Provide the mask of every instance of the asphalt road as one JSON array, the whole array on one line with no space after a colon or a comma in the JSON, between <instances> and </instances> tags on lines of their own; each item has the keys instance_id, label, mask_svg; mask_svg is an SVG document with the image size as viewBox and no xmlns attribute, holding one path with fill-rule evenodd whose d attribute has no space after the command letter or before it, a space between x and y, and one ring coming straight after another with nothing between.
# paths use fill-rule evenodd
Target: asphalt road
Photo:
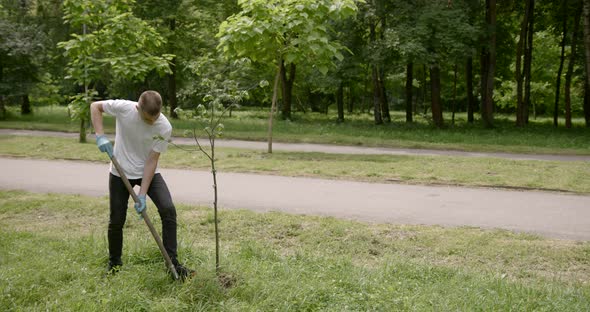
<instances>
[{"instance_id":1,"label":"asphalt road","mask_svg":"<svg viewBox=\"0 0 590 312\"><path fill-rule=\"evenodd\" d=\"M496 189L368 183L307 178L301 178L219 172L218 179L220 196L219 201L221 209L248 209L261 212L280 211L296 214L321 215L380 223L437 225L448 226L472 226L486 228L496 228L533 233L552 238L580 240L590 240L590 196L538 191L516 191ZM0 189L77 194L107 196L108 165L86 162L0 158ZM209 172L171 169L162 169L161 173L167 181L175 201L190 204L211 205L213 200L212 179Z\"/></svg>"}]
</instances>

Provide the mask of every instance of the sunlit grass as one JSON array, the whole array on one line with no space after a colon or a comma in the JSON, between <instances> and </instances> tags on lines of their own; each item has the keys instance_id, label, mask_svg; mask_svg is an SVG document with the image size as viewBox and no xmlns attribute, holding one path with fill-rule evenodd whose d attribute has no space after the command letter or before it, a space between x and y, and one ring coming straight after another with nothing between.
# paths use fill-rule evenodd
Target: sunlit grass
<instances>
[{"instance_id":1,"label":"sunlit grass","mask_svg":"<svg viewBox=\"0 0 590 312\"><path fill-rule=\"evenodd\" d=\"M273 139L278 142L306 142L351 145L419 148L530 153L577 154L590 154L590 128L584 127L583 119L575 119L573 129L553 128L550 118L542 117L532 120L526 128L515 128L512 116L497 116L494 129L487 129L479 122L468 124L464 113L458 114L455 125L451 125L450 116L446 115L447 125L444 129L437 129L431 126L428 119L418 115L415 123L406 124L404 116L398 112L393 113L393 123L376 126L368 113L347 114L345 123L336 123L335 113L325 114L307 112L309 113L294 113L293 121L284 121L279 118L274 122ZM0 128L31 129L77 132L80 123L71 121L64 107L53 106L35 108L35 115L22 117L13 111L10 118L0 122ZM244 108L235 111L225 121L225 138L263 141L267 139L267 123L268 113L267 109L251 108ZM181 136L188 130L203 127L187 120L172 120L175 136ZM114 120L110 117L105 117L105 125L108 132L114 132Z\"/></svg>"}]
</instances>

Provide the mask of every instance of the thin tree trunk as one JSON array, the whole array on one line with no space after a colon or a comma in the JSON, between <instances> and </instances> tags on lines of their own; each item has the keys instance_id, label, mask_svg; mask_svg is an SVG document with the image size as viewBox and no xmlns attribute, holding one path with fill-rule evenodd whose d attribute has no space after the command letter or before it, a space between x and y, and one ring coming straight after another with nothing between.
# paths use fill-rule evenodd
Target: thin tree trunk
<instances>
[{"instance_id":1,"label":"thin tree trunk","mask_svg":"<svg viewBox=\"0 0 590 312\"><path fill-rule=\"evenodd\" d=\"M344 89L343 84L344 83L340 82L336 98L337 105L338 117L337 122L343 122L344 120Z\"/></svg>"},{"instance_id":2,"label":"thin tree trunk","mask_svg":"<svg viewBox=\"0 0 590 312\"><path fill-rule=\"evenodd\" d=\"M275 78L273 90L273 94L270 113L269 117L268 140L268 148L267 152L272 154L272 133L273 119L274 113L276 109L276 105L278 93L278 88L279 80L281 76L281 72L283 67L279 65L277 69L277 72ZM278 64L282 64L282 60L280 60Z\"/></svg>"},{"instance_id":3,"label":"thin tree trunk","mask_svg":"<svg viewBox=\"0 0 590 312\"><path fill-rule=\"evenodd\" d=\"M348 87L348 95L347 110L349 114L351 114L353 113L354 105L354 98L353 89L352 87Z\"/></svg>"},{"instance_id":4,"label":"thin tree trunk","mask_svg":"<svg viewBox=\"0 0 590 312\"><path fill-rule=\"evenodd\" d=\"M571 82L575 61L577 53L577 43L581 13L581 10L577 10L574 21L574 28L572 34L571 51L567 71L565 77L565 84L564 89L565 95L565 110L566 128L572 128L571 103Z\"/></svg>"},{"instance_id":5,"label":"thin tree trunk","mask_svg":"<svg viewBox=\"0 0 590 312\"><path fill-rule=\"evenodd\" d=\"M373 96L373 108L375 125L376 124L378 125L383 123L381 105L380 98L381 90L379 82L379 72L377 64L372 64L372 74ZM369 39L371 43L376 42L376 27L375 23L370 23L370 30Z\"/></svg>"},{"instance_id":6,"label":"thin tree trunk","mask_svg":"<svg viewBox=\"0 0 590 312\"><path fill-rule=\"evenodd\" d=\"M475 98L473 94L473 58L469 57L467 60L466 71L466 85L467 91L468 109L468 122L473 124L474 120Z\"/></svg>"},{"instance_id":7,"label":"thin tree trunk","mask_svg":"<svg viewBox=\"0 0 590 312\"><path fill-rule=\"evenodd\" d=\"M431 104L432 118L435 125L439 128L443 127L443 122L440 91L441 93L440 78L440 69L438 64L434 64L430 66L431 91Z\"/></svg>"},{"instance_id":8,"label":"thin tree trunk","mask_svg":"<svg viewBox=\"0 0 590 312\"><path fill-rule=\"evenodd\" d=\"M532 107L531 102L531 93L532 71L532 58L533 46L534 24L534 0L529 0L530 2L529 19L528 17L529 25L527 28L527 39L525 52L524 75L525 73L524 99L525 123L529 123L529 108ZM534 114L536 114L535 110L533 107ZM533 116L536 118L536 115Z\"/></svg>"},{"instance_id":9,"label":"thin tree trunk","mask_svg":"<svg viewBox=\"0 0 590 312\"><path fill-rule=\"evenodd\" d=\"M561 84L561 77L564 65L565 59L565 53L566 39L568 34L567 31L567 23L568 19L567 12L567 0L562 1L563 27L562 25L563 32L562 39L560 45L561 45L560 64L558 70L556 82L556 86L554 106L553 119L553 124L556 128L558 125L558 120L559 104Z\"/></svg>"},{"instance_id":10,"label":"thin tree trunk","mask_svg":"<svg viewBox=\"0 0 590 312\"><path fill-rule=\"evenodd\" d=\"M379 70L379 90L380 106L381 108L383 121L386 123L390 123L391 119L388 100L386 91L384 78L384 74L383 70Z\"/></svg>"},{"instance_id":11,"label":"thin tree trunk","mask_svg":"<svg viewBox=\"0 0 590 312\"><path fill-rule=\"evenodd\" d=\"M517 94L516 101L517 99L516 118L516 125L520 127L525 125L524 111L523 92L523 85L522 62L522 58L527 35L528 20L530 7L529 5L529 1L527 0L525 4L525 11L522 18L520 29L519 39L517 43L516 54L515 76L517 87Z\"/></svg>"},{"instance_id":12,"label":"thin tree trunk","mask_svg":"<svg viewBox=\"0 0 590 312\"><path fill-rule=\"evenodd\" d=\"M170 65L171 69L171 73L168 76L168 98L170 109L170 114L169 112L171 118L178 119L178 116L176 112L177 104L177 99L176 94L177 96L176 74L177 70L176 65L177 60L176 55L172 60ZM172 34L174 34L176 27L176 19L172 18L169 22L169 28ZM169 39L169 53L175 55L175 51L174 44L173 40Z\"/></svg>"},{"instance_id":13,"label":"thin tree trunk","mask_svg":"<svg viewBox=\"0 0 590 312\"><path fill-rule=\"evenodd\" d=\"M383 123L383 121L381 113L380 88L378 74L378 70L376 65L373 65L372 73L373 91L373 104L374 118L375 124L379 125Z\"/></svg>"},{"instance_id":14,"label":"thin tree trunk","mask_svg":"<svg viewBox=\"0 0 590 312\"><path fill-rule=\"evenodd\" d=\"M6 109L4 101L4 95L0 95L0 120L2 120L6 119L7 112Z\"/></svg>"},{"instance_id":15,"label":"thin tree trunk","mask_svg":"<svg viewBox=\"0 0 590 312\"><path fill-rule=\"evenodd\" d=\"M585 86L584 105L584 111L585 123L586 127L590 127L590 86L587 80Z\"/></svg>"},{"instance_id":16,"label":"thin tree trunk","mask_svg":"<svg viewBox=\"0 0 590 312\"><path fill-rule=\"evenodd\" d=\"M289 66L289 72L287 77L286 69L284 65L284 60L281 63L281 71L282 93L283 100L282 117L285 120L290 120L291 118L292 89L295 77L296 69L296 65L292 63Z\"/></svg>"},{"instance_id":17,"label":"thin tree trunk","mask_svg":"<svg viewBox=\"0 0 590 312\"><path fill-rule=\"evenodd\" d=\"M405 87L406 99L406 122L409 123L413 122L413 99L412 101L413 95L413 65L412 61L407 63L406 72L406 83Z\"/></svg>"},{"instance_id":18,"label":"thin tree trunk","mask_svg":"<svg viewBox=\"0 0 590 312\"><path fill-rule=\"evenodd\" d=\"M423 94L422 101L423 115L426 116L428 107L426 104L427 89L426 84L427 86L427 70L426 65L423 65Z\"/></svg>"},{"instance_id":19,"label":"thin tree trunk","mask_svg":"<svg viewBox=\"0 0 590 312\"><path fill-rule=\"evenodd\" d=\"M484 110L487 86L486 80L487 82L488 59L487 54L484 47L483 49L482 47L480 55L480 112L482 119L485 123L484 117L485 113Z\"/></svg>"},{"instance_id":20,"label":"thin tree trunk","mask_svg":"<svg viewBox=\"0 0 590 312\"><path fill-rule=\"evenodd\" d=\"M32 112L29 96L30 95L26 94L22 96L21 111L21 115L30 115Z\"/></svg>"},{"instance_id":21,"label":"thin tree trunk","mask_svg":"<svg viewBox=\"0 0 590 312\"><path fill-rule=\"evenodd\" d=\"M219 231L218 208L218 193L216 172L215 161L215 139L210 140L211 146L211 159L210 159L212 171L213 180L214 196L214 218L215 226L214 224L215 238L215 249L216 269L216 273L219 277L220 271L220 260L219 253L220 255L219 240Z\"/></svg>"},{"instance_id":22,"label":"thin tree trunk","mask_svg":"<svg viewBox=\"0 0 590 312\"><path fill-rule=\"evenodd\" d=\"M2 94L0 94L0 120L2 120L6 118L7 113L4 100L4 95ZM1 58L0 60L0 84L4 83L3 82L3 67Z\"/></svg>"},{"instance_id":23,"label":"thin tree trunk","mask_svg":"<svg viewBox=\"0 0 590 312\"><path fill-rule=\"evenodd\" d=\"M452 112L452 123L454 126L455 120L456 105L457 93L457 66L455 63L454 68L454 78L453 93Z\"/></svg>"},{"instance_id":24,"label":"thin tree trunk","mask_svg":"<svg viewBox=\"0 0 590 312\"><path fill-rule=\"evenodd\" d=\"M496 0L486 0L486 19L488 27L492 30L490 35L487 49L484 53L485 65L486 65L484 81L484 89L485 93L483 98L482 113L483 120L486 127L493 127L493 106L494 104L493 99L494 83L496 60Z\"/></svg>"},{"instance_id":25,"label":"thin tree trunk","mask_svg":"<svg viewBox=\"0 0 590 312\"><path fill-rule=\"evenodd\" d=\"M86 143L86 137L85 120L83 119L80 120L79 137L79 143Z\"/></svg>"}]
</instances>

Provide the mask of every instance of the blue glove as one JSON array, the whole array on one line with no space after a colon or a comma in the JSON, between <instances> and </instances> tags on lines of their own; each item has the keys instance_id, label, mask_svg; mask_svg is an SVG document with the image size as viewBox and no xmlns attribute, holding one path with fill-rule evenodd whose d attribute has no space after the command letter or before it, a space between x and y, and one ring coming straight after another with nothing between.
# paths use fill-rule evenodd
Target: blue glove
<instances>
[{"instance_id":1,"label":"blue glove","mask_svg":"<svg viewBox=\"0 0 590 312\"><path fill-rule=\"evenodd\" d=\"M134 207L138 214L141 214L146 208L146 195L144 194L140 195L138 195L138 197L139 201L135 203Z\"/></svg>"},{"instance_id":2,"label":"blue glove","mask_svg":"<svg viewBox=\"0 0 590 312\"><path fill-rule=\"evenodd\" d=\"M103 152L107 153L110 158L114 157L113 156L113 148L112 144L105 135L100 135L96 137L96 143L100 151Z\"/></svg>"}]
</instances>

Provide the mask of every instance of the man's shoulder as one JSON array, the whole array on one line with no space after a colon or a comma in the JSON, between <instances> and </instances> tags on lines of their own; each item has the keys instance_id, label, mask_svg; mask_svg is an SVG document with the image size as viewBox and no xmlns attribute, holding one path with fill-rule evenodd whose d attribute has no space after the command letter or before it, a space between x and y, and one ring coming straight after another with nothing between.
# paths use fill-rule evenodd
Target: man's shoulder
<instances>
[{"instance_id":1,"label":"man's shoulder","mask_svg":"<svg viewBox=\"0 0 590 312\"><path fill-rule=\"evenodd\" d=\"M103 107L107 112L116 113L120 113L124 112L129 111L135 108L137 102L121 99L109 99L111 100L107 100L103 101Z\"/></svg>"},{"instance_id":2,"label":"man's shoulder","mask_svg":"<svg viewBox=\"0 0 590 312\"><path fill-rule=\"evenodd\" d=\"M158 128L162 131L170 131L172 130L172 126L168 118L162 113L161 113L157 121L157 124Z\"/></svg>"}]
</instances>

